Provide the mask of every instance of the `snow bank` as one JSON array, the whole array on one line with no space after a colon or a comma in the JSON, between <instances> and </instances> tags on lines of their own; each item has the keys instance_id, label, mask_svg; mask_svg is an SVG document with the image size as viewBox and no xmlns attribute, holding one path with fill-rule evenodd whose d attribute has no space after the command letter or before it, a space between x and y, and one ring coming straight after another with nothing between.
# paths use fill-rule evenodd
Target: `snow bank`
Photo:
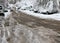
<instances>
[{"instance_id":1,"label":"snow bank","mask_svg":"<svg viewBox=\"0 0 60 43\"><path fill-rule=\"evenodd\" d=\"M28 9L28 7L34 6L34 5L36 1L37 0L22 0L19 2L20 1L16 2L15 6L18 8L23 9Z\"/></svg>"},{"instance_id":2,"label":"snow bank","mask_svg":"<svg viewBox=\"0 0 60 43\"><path fill-rule=\"evenodd\" d=\"M7 4L9 5L8 8L11 8L15 5L13 4Z\"/></svg>"},{"instance_id":3,"label":"snow bank","mask_svg":"<svg viewBox=\"0 0 60 43\"><path fill-rule=\"evenodd\" d=\"M51 15L44 15L44 14L40 14L40 13L34 13L33 11L28 11L32 9L34 10L34 8L31 8L31 6L34 6L37 0L22 0L20 2L18 2L17 3L13 5L13 4L9 4L9 6L13 9L13 7L16 7L17 12L18 10L23 12L36 17L38 17L43 19L54 19L54 20L59 20L60 21L60 13L52 14ZM53 9L53 1L48 2L46 6L48 8L44 9L42 7L37 7L37 9L39 12L42 12L43 11L43 12L50 11L51 13L52 9ZM21 9L26 9L26 10L21 10ZM49 6L49 4L51 5ZM7 13L6 15L8 15ZM29 9L27 10L27 9ZM19 8L19 9L18 9ZM50 10L51 10L51 11ZM8 13L9 13L9 12Z\"/></svg>"},{"instance_id":4,"label":"snow bank","mask_svg":"<svg viewBox=\"0 0 60 43\"><path fill-rule=\"evenodd\" d=\"M10 12L11 8L13 10L15 8L12 8L16 6L13 4L8 4L8 8L7 6L8 9L5 9L9 11L8 12L4 12L5 16L5 18L8 18L9 16L12 12Z\"/></svg>"},{"instance_id":5,"label":"snow bank","mask_svg":"<svg viewBox=\"0 0 60 43\"><path fill-rule=\"evenodd\" d=\"M9 9L8 12L3 13L5 14L5 18L8 18L11 13Z\"/></svg>"},{"instance_id":6,"label":"snow bank","mask_svg":"<svg viewBox=\"0 0 60 43\"><path fill-rule=\"evenodd\" d=\"M20 1L16 2L15 6L16 6L18 10L19 7L19 9L32 10L40 12L48 12L46 11L51 12L52 12L53 9L54 11L53 6L53 1L46 2L48 3L44 6L43 4L42 7L39 3L41 2L38 0L38 3L37 0L32 1L34 0L22 0L19 2Z\"/></svg>"},{"instance_id":7,"label":"snow bank","mask_svg":"<svg viewBox=\"0 0 60 43\"><path fill-rule=\"evenodd\" d=\"M59 20L60 22L60 13L53 14L49 15L46 15L38 13L34 13L33 11L25 10L18 10L21 11L29 15L30 15L40 18L44 19L48 19Z\"/></svg>"},{"instance_id":8,"label":"snow bank","mask_svg":"<svg viewBox=\"0 0 60 43\"><path fill-rule=\"evenodd\" d=\"M33 6L36 1L37 0L22 0L19 2L20 1L16 2L16 4L14 5L21 6L25 6L23 5L28 6Z\"/></svg>"}]
</instances>

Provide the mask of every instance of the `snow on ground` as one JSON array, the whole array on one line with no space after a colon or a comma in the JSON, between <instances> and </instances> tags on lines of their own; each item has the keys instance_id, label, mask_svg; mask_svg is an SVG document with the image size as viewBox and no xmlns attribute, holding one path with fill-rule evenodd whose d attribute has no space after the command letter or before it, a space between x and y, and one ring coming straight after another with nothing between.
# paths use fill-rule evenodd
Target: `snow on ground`
<instances>
[{"instance_id":1,"label":"snow on ground","mask_svg":"<svg viewBox=\"0 0 60 43\"><path fill-rule=\"evenodd\" d=\"M15 25L6 27L6 29L8 29L10 33L10 36L6 36L8 37L7 41L8 39L7 43L57 43L55 40L56 36L58 36L60 35L56 32L48 28L43 27L43 26L35 28L31 28L26 26L27 25L17 24L19 25ZM4 41L4 40L3 39L3 41Z\"/></svg>"},{"instance_id":2,"label":"snow on ground","mask_svg":"<svg viewBox=\"0 0 60 43\"><path fill-rule=\"evenodd\" d=\"M37 0L22 0L19 2L20 1L16 2L15 6L17 7L15 8L25 9L29 9L29 7L33 7Z\"/></svg>"},{"instance_id":3,"label":"snow on ground","mask_svg":"<svg viewBox=\"0 0 60 43\"><path fill-rule=\"evenodd\" d=\"M36 2L36 0L34 1L29 0L31 1L27 0L29 1L24 0L26 1L22 0L21 2L18 2L14 5L17 7L17 11L21 11L30 15L40 18L44 19L48 19L59 20L60 22L60 13L53 14L49 15L45 14L35 13L32 11L28 11L30 10L32 10L30 9L34 10L34 8L29 8L32 6L34 6L34 2ZM53 2L52 1L48 2L46 6L49 6L48 8L44 10L45 9L39 8L40 9L39 13L40 12L44 11L43 12L47 11L47 10L51 12L50 10L54 9L53 8ZM48 4L50 3L50 7ZM19 9L18 10L18 8L19 8ZM38 9L38 8L37 7L37 9ZM27 10L24 10L25 9Z\"/></svg>"},{"instance_id":4,"label":"snow on ground","mask_svg":"<svg viewBox=\"0 0 60 43\"><path fill-rule=\"evenodd\" d=\"M9 5L8 8L11 8L15 5L13 4L7 4Z\"/></svg>"},{"instance_id":5,"label":"snow on ground","mask_svg":"<svg viewBox=\"0 0 60 43\"><path fill-rule=\"evenodd\" d=\"M60 13L53 14L49 15L45 14L35 13L33 11L25 10L18 10L28 14L29 15L30 15L40 18L44 19L48 19L59 20L60 22Z\"/></svg>"},{"instance_id":6,"label":"snow on ground","mask_svg":"<svg viewBox=\"0 0 60 43\"><path fill-rule=\"evenodd\" d=\"M30 15L32 15L32 16L38 17L38 18L42 18L42 19L53 19L53 20L59 20L60 21L60 13L52 14L51 15L47 15L47 14L34 13L33 11L29 11L30 9L33 9L34 10L33 8L29 8L34 5L33 1L30 0L30 1L29 0L27 1L25 0L25 1L23 0L21 2L18 2L16 4L9 4L9 6L12 9L16 8L17 11L21 11ZM7 13L5 13L5 19L10 14L10 11L7 12ZM44 9L41 8L39 8L41 13L41 9L44 13L46 10L44 11ZM51 8L53 4L51 3L50 7L48 8L49 11L50 11L49 8L51 9ZM21 9L26 9L26 10L21 10ZM29 9L27 10L27 9ZM36 1L36 0L35 1ZM18 8L19 8L19 9ZM8 13L9 13L9 14Z\"/></svg>"},{"instance_id":7,"label":"snow on ground","mask_svg":"<svg viewBox=\"0 0 60 43\"><path fill-rule=\"evenodd\" d=\"M8 18L9 16L12 12L9 11L12 10L13 10L15 6L14 4L8 4L8 6L6 10L9 12L4 12L5 16L5 18Z\"/></svg>"},{"instance_id":8,"label":"snow on ground","mask_svg":"<svg viewBox=\"0 0 60 43\"><path fill-rule=\"evenodd\" d=\"M8 18L11 13L9 9L8 12L3 13L5 14L5 18Z\"/></svg>"},{"instance_id":9,"label":"snow on ground","mask_svg":"<svg viewBox=\"0 0 60 43\"><path fill-rule=\"evenodd\" d=\"M17 6L18 7L29 6L33 6L36 1L37 0L22 0L19 2L20 1L16 2L15 6L16 4Z\"/></svg>"}]
</instances>

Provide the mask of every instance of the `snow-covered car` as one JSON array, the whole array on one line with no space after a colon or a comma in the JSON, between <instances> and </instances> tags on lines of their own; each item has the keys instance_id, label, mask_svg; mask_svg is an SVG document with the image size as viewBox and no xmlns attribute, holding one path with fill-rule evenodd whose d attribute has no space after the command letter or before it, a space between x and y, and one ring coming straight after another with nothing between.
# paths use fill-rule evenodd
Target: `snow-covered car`
<instances>
[{"instance_id":1,"label":"snow-covered car","mask_svg":"<svg viewBox=\"0 0 60 43\"><path fill-rule=\"evenodd\" d=\"M59 12L58 11L56 7L54 10L54 6L53 1L49 1L46 6L46 7L41 9L40 12L40 13L47 14L51 14Z\"/></svg>"},{"instance_id":2,"label":"snow-covered car","mask_svg":"<svg viewBox=\"0 0 60 43\"><path fill-rule=\"evenodd\" d=\"M30 10L31 11L32 10L32 6L24 6L19 9L26 10Z\"/></svg>"}]
</instances>

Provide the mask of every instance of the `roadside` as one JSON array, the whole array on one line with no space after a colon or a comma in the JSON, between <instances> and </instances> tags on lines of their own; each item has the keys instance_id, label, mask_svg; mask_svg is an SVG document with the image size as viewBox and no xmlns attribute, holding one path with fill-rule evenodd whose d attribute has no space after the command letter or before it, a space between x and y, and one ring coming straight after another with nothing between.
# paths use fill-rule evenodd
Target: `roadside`
<instances>
[{"instance_id":1,"label":"roadside","mask_svg":"<svg viewBox=\"0 0 60 43\"><path fill-rule=\"evenodd\" d=\"M56 31L60 33L60 21L52 20L43 19L39 18L26 14L22 12L17 12L19 13L13 12L13 15L12 15L14 19L16 19L19 23L24 24L30 27L37 28L35 27L43 26L47 28L54 29L52 30Z\"/></svg>"},{"instance_id":2,"label":"roadside","mask_svg":"<svg viewBox=\"0 0 60 43\"><path fill-rule=\"evenodd\" d=\"M15 41L17 42L25 43L25 42L28 43L29 42L29 43L34 43L34 42L37 43L37 42L40 43L41 42L41 43L60 43L60 34L59 33L60 33L60 21L55 21L53 20L51 21L51 20L40 19L40 18L34 17L26 14L22 12L17 13L14 11L12 12L12 14L10 15L9 22L10 24L6 27L9 31L10 32L10 37L9 38L7 38L7 40L8 42L15 43ZM21 41L19 41L20 39ZM16 38L14 39L14 38ZM9 29L8 28L9 28ZM22 37L22 38L21 37ZM33 38L34 37L34 38ZM16 39L16 40L15 40ZM12 41L13 40L13 41Z\"/></svg>"},{"instance_id":3,"label":"roadside","mask_svg":"<svg viewBox=\"0 0 60 43\"><path fill-rule=\"evenodd\" d=\"M18 10L19 13L19 11L27 14L33 16L43 19L55 20L60 21L60 13L52 14L48 15L50 14L46 14L34 13L33 11L25 10Z\"/></svg>"}]
</instances>

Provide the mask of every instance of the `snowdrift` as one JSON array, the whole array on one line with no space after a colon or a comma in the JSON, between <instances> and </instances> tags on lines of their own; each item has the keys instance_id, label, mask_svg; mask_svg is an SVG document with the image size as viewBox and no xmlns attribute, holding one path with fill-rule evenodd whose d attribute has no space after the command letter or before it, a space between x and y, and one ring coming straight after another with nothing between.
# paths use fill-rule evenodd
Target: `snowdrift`
<instances>
[{"instance_id":1,"label":"snowdrift","mask_svg":"<svg viewBox=\"0 0 60 43\"><path fill-rule=\"evenodd\" d=\"M47 14L52 13L57 13L58 11L56 7L54 10L54 5L53 1L46 2L48 3L43 5L42 6L39 2L41 1L37 2L37 0L31 1L33 0L23 0L19 2L15 2L17 3L15 5L17 9L28 10L41 13L49 13Z\"/></svg>"}]
</instances>

